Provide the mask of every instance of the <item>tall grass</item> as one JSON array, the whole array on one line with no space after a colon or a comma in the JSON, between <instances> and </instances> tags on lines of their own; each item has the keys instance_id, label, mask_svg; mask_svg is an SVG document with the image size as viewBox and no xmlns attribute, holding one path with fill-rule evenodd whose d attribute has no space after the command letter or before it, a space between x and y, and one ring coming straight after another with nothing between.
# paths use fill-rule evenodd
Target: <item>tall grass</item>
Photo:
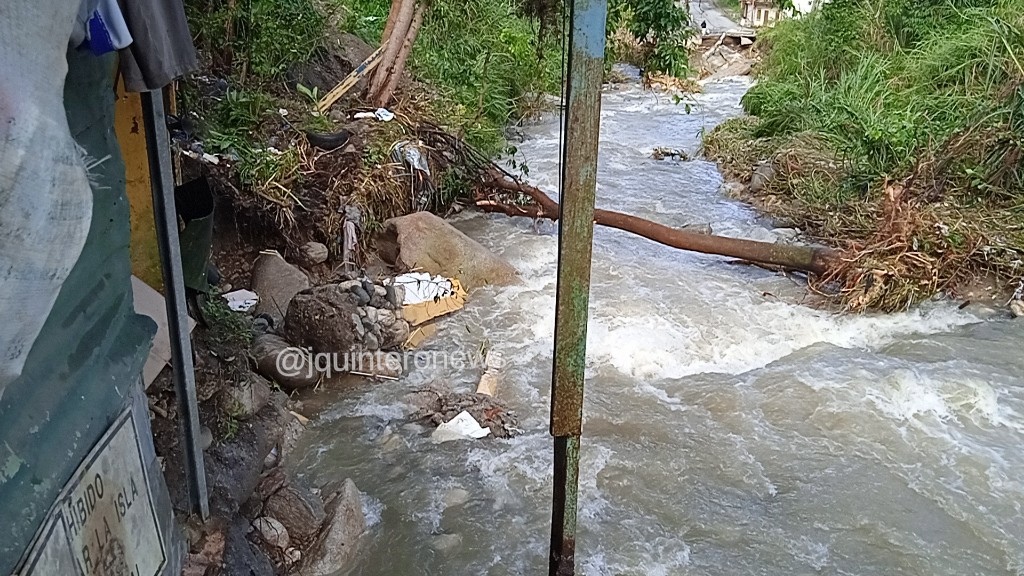
<instances>
[{"instance_id":1,"label":"tall grass","mask_svg":"<svg viewBox=\"0 0 1024 576\"><path fill-rule=\"evenodd\" d=\"M1007 158L1017 159L1018 142L1024 141L1021 116L1021 83L1024 79L1024 0L836 0L801 20L783 22L766 34L767 56L759 69L759 82L743 100L747 110L760 118L757 136L780 136L806 131L817 133L849 162L852 184L863 185L904 176L920 161L958 149L958 171L947 175L963 185L988 187L989 193L1022 193L1011 188L1020 184L1020 166L1006 166ZM966 142L988 151L965 159Z\"/></svg>"},{"instance_id":2,"label":"tall grass","mask_svg":"<svg viewBox=\"0 0 1024 576\"><path fill-rule=\"evenodd\" d=\"M980 277L997 279L1004 286L1017 286L1024 274L1024 0L832 0L822 8L799 19L781 22L759 40L765 57L758 67L758 82L742 100L752 119L720 126L705 142L706 153L743 177L757 161L771 161L777 177L751 201L847 251L846 266L833 272L843 301L850 309L900 310L939 291L954 291Z\"/></svg>"}]
</instances>

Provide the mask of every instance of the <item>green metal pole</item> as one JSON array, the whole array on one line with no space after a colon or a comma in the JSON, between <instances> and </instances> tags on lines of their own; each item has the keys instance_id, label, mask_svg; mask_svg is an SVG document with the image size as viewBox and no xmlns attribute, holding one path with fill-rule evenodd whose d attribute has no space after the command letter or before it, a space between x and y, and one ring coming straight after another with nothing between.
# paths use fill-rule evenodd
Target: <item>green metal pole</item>
<instances>
[{"instance_id":1,"label":"green metal pole","mask_svg":"<svg viewBox=\"0 0 1024 576\"><path fill-rule=\"evenodd\" d=\"M571 0L566 107L563 130L565 137L561 160L560 224L550 433L554 438L554 478L552 524L549 569L549 576L569 576L575 574L575 547L576 541L579 462L586 355L586 343L589 300L602 82L603 78L607 0Z\"/></svg>"}]
</instances>

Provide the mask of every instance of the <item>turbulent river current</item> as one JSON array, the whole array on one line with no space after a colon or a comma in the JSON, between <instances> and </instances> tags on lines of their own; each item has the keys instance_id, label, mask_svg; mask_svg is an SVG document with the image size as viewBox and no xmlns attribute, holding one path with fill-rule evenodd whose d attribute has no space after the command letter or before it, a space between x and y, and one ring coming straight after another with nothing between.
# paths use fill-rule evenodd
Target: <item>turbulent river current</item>
<instances>
[{"instance_id":1,"label":"turbulent river current","mask_svg":"<svg viewBox=\"0 0 1024 576\"><path fill-rule=\"evenodd\" d=\"M595 233L577 550L579 571L587 575L788 575L805 574L1022 575L1024 562L1024 324L983 308L934 301L904 314L842 316L801 304L806 289L798 280L717 257L680 252L622 232L598 227ZM355 575L521 575L546 573L551 501L552 439L547 435L557 248L554 224L470 213L454 220L456 226L516 266L523 280L516 286L475 290L465 309L443 320L427 350L474 351L486 341L506 362L498 395L518 413L524 433L511 440L489 439L431 444L428 430L405 423L404 394L435 382L468 391L475 389L481 369L438 366L413 370L400 381L367 385L339 395L305 436L292 464L313 483L352 477L363 492L370 525ZM688 111L669 97L631 87L606 91L603 100L597 205L677 226L710 223L716 234L771 241L773 228L748 207L721 196L719 171L708 161L652 160L656 146L697 152L702 131L741 113L739 101L750 80L733 78L707 85ZM529 181L553 194L557 191L559 120L555 114L529 125L520 152L529 165Z\"/></svg>"}]
</instances>

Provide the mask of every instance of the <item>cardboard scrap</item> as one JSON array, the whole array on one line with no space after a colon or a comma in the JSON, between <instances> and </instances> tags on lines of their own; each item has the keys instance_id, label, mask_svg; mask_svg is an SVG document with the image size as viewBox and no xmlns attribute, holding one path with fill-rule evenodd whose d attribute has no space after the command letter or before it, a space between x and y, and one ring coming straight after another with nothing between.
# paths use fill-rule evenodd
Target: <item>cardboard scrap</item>
<instances>
[{"instance_id":1,"label":"cardboard scrap","mask_svg":"<svg viewBox=\"0 0 1024 576\"><path fill-rule=\"evenodd\" d=\"M427 340L435 335L437 331L437 326L433 323L426 323L411 329L409 337L404 344L404 348L409 349L417 348Z\"/></svg>"},{"instance_id":2,"label":"cardboard scrap","mask_svg":"<svg viewBox=\"0 0 1024 576\"><path fill-rule=\"evenodd\" d=\"M431 320L459 310L464 307L468 295L457 279L452 279L452 293L447 296L412 304L404 305L402 309L403 317L413 328Z\"/></svg>"},{"instance_id":3,"label":"cardboard scrap","mask_svg":"<svg viewBox=\"0 0 1024 576\"><path fill-rule=\"evenodd\" d=\"M170 337L166 313L165 300L161 294L138 278L132 275L131 279L134 305L136 313L150 317L157 323L157 329L149 355L143 369L143 381L146 388L155 380L164 367L170 363L171 357ZM189 317L188 329L190 333L196 325L196 321Z\"/></svg>"}]
</instances>

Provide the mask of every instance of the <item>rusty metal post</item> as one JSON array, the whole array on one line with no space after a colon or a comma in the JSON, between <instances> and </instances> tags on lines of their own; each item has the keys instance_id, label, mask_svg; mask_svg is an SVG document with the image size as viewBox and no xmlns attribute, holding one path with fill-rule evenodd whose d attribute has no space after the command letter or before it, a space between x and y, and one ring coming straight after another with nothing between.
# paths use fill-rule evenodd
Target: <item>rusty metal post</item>
<instances>
[{"instance_id":1,"label":"rusty metal post","mask_svg":"<svg viewBox=\"0 0 1024 576\"><path fill-rule=\"evenodd\" d=\"M188 327L188 318L178 230L178 218L174 200L174 189L171 162L170 142L167 131L162 92L158 90L141 94L155 216L155 223L163 275L167 316L172 356L172 366L178 405L178 415L183 438L183 448L190 506L190 512L198 516L204 522L209 519L209 505L203 453L200 443L200 427L191 343Z\"/></svg>"},{"instance_id":2,"label":"rusty metal post","mask_svg":"<svg viewBox=\"0 0 1024 576\"><path fill-rule=\"evenodd\" d=\"M575 544L577 521L578 483L592 249L602 82L603 78L607 0L571 0L568 63L568 78L565 89L564 145L561 152L561 174L559 244L550 432L554 438L554 477L552 523L549 569L549 576L567 576L575 574Z\"/></svg>"}]
</instances>

